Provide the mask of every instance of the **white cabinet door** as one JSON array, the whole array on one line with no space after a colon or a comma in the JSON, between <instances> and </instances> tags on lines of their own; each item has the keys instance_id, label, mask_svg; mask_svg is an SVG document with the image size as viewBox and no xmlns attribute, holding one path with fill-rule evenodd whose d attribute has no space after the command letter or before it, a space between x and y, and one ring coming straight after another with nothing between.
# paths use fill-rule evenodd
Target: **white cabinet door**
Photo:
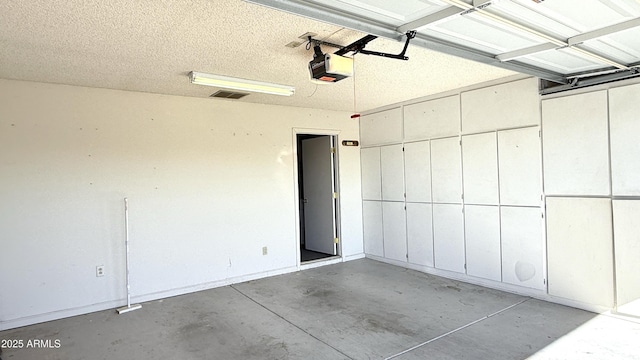
<instances>
[{"instance_id":1,"label":"white cabinet door","mask_svg":"<svg viewBox=\"0 0 640 360\"><path fill-rule=\"evenodd\" d=\"M543 226L540 208L516 207L510 207L502 206L501 212L502 271L503 282L515 285L544 290L546 286L544 280Z\"/></svg>"},{"instance_id":2,"label":"white cabinet door","mask_svg":"<svg viewBox=\"0 0 640 360\"><path fill-rule=\"evenodd\" d=\"M462 93L461 103L462 109L462 130L464 134L492 131L499 129L512 128L534 125L538 125L540 121L540 113L538 87L538 82L536 78L530 78L513 82L488 87Z\"/></svg>"},{"instance_id":3,"label":"white cabinet door","mask_svg":"<svg viewBox=\"0 0 640 360\"><path fill-rule=\"evenodd\" d=\"M430 143L427 141L420 142L410 143L405 144L405 170L406 192L406 200L410 202L431 202L431 173L430 150Z\"/></svg>"},{"instance_id":4,"label":"white cabinet door","mask_svg":"<svg viewBox=\"0 0 640 360\"><path fill-rule=\"evenodd\" d=\"M408 261L413 264L434 267L433 250L432 210L432 204L412 203L406 203L407 230Z\"/></svg>"},{"instance_id":5,"label":"white cabinet door","mask_svg":"<svg viewBox=\"0 0 640 360\"><path fill-rule=\"evenodd\" d=\"M402 118L402 111L400 107L372 114L365 115L360 118L360 141L363 146L378 145L401 142L403 137L402 134L403 129Z\"/></svg>"},{"instance_id":6,"label":"white cabinet door","mask_svg":"<svg viewBox=\"0 0 640 360\"><path fill-rule=\"evenodd\" d=\"M388 259L406 262L407 260L406 224L405 216L404 203L396 202L382 202L383 210L384 254L384 257Z\"/></svg>"},{"instance_id":7,"label":"white cabinet door","mask_svg":"<svg viewBox=\"0 0 640 360\"><path fill-rule=\"evenodd\" d=\"M541 171L541 156L539 127L501 131L498 133L500 201L504 205L515 205L540 206L542 190Z\"/></svg>"},{"instance_id":8,"label":"white cabinet door","mask_svg":"<svg viewBox=\"0 0 640 360\"><path fill-rule=\"evenodd\" d=\"M638 231L638 219L640 219L640 201L636 200L614 200L613 204L616 265L616 276L618 307L640 299L640 234ZM633 314L640 317L638 313Z\"/></svg>"},{"instance_id":9,"label":"white cabinet door","mask_svg":"<svg viewBox=\"0 0 640 360\"><path fill-rule=\"evenodd\" d=\"M403 146L400 144L396 145L386 146L381 147L381 161L382 183L382 199L386 201L404 201L404 173Z\"/></svg>"},{"instance_id":10,"label":"white cabinet door","mask_svg":"<svg viewBox=\"0 0 640 360\"><path fill-rule=\"evenodd\" d=\"M464 195L464 200L465 204L472 204L495 205L499 204L498 189L498 159L496 133L487 133L483 134L462 136L462 152Z\"/></svg>"},{"instance_id":11,"label":"white cabinet door","mask_svg":"<svg viewBox=\"0 0 640 360\"><path fill-rule=\"evenodd\" d=\"M548 289L550 295L609 308L613 306L613 247L611 213L611 200L595 198L547 198Z\"/></svg>"},{"instance_id":12,"label":"white cabinet door","mask_svg":"<svg viewBox=\"0 0 640 360\"><path fill-rule=\"evenodd\" d=\"M544 100L542 106L543 115L542 120L544 176L545 192L549 195L609 195L609 142L607 121L608 117L607 92L603 90L595 92Z\"/></svg>"},{"instance_id":13,"label":"white cabinet door","mask_svg":"<svg viewBox=\"0 0 640 360\"><path fill-rule=\"evenodd\" d=\"M461 273L465 273L464 225L462 209L462 205L440 204L433 204L434 249L435 267L439 269L447 270Z\"/></svg>"},{"instance_id":14,"label":"white cabinet door","mask_svg":"<svg viewBox=\"0 0 640 360\"><path fill-rule=\"evenodd\" d=\"M375 147L373 148L363 148L361 151L361 161L362 183L362 195L364 200L382 200L381 178L380 157L380 147Z\"/></svg>"},{"instance_id":15,"label":"white cabinet door","mask_svg":"<svg viewBox=\"0 0 640 360\"><path fill-rule=\"evenodd\" d=\"M636 196L640 195L640 142L637 137L640 132L640 115L638 111L638 104L640 104L640 84L633 85L609 90L611 145L612 186L614 195L631 195Z\"/></svg>"},{"instance_id":16,"label":"white cabinet door","mask_svg":"<svg viewBox=\"0 0 640 360\"><path fill-rule=\"evenodd\" d=\"M462 176L461 153L459 138L452 138L440 139L431 141L432 179L432 196L433 202L442 203L461 203L462 187Z\"/></svg>"},{"instance_id":17,"label":"white cabinet door","mask_svg":"<svg viewBox=\"0 0 640 360\"><path fill-rule=\"evenodd\" d=\"M465 205L464 217L465 221L466 254L467 274L473 276L496 281L501 281L501 257L500 234L500 212L498 206L485 206Z\"/></svg>"},{"instance_id":18,"label":"white cabinet door","mask_svg":"<svg viewBox=\"0 0 640 360\"><path fill-rule=\"evenodd\" d=\"M383 257L384 255L383 232L382 203L378 201L363 201L363 230L365 254Z\"/></svg>"},{"instance_id":19,"label":"white cabinet door","mask_svg":"<svg viewBox=\"0 0 640 360\"><path fill-rule=\"evenodd\" d=\"M459 135L460 129L460 98L458 94L453 96L431 100L414 104L408 105L404 107L404 135L405 141L420 140Z\"/></svg>"}]
</instances>

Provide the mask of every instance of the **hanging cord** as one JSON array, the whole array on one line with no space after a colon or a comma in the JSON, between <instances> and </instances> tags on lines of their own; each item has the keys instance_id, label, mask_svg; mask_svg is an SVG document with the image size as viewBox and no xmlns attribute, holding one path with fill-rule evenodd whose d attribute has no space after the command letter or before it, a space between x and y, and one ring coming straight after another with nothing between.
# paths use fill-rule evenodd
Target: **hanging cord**
<instances>
[{"instance_id":1,"label":"hanging cord","mask_svg":"<svg viewBox=\"0 0 640 360\"><path fill-rule=\"evenodd\" d=\"M357 111L357 105L356 84L356 62L355 60L356 58L354 54L353 59L353 113L351 116L352 120L360 117L360 115Z\"/></svg>"},{"instance_id":2,"label":"hanging cord","mask_svg":"<svg viewBox=\"0 0 640 360\"><path fill-rule=\"evenodd\" d=\"M353 111L355 115L357 113L356 102L356 58L357 57L353 56Z\"/></svg>"},{"instance_id":3,"label":"hanging cord","mask_svg":"<svg viewBox=\"0 0 640 360\"><path fill-rule=\"evenodd\" d=\"M318 84L316 82L315 87L315 88L313 92L309 95L306 97L312 97L317 92L318 88Z\"/></svg>"}]
</instances>

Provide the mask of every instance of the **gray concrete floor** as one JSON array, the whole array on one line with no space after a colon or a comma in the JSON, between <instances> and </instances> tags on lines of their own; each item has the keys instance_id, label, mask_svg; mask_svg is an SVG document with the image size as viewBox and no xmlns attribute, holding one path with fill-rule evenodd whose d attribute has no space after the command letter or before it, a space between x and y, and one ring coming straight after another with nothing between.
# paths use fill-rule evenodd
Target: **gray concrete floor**
<instances>
[{"instance_id":1,"label":"gray concrete floor","mask_svg":"<svg viewBox=\"0 0 640 360\"><path fill-rule=\"evenodd\" d=\"M58 349L4 349L3 360L32 359L381 359L389 358L410 359L584 359L640 358L640 323L601 315L437 277L369 260L357 260L146 303L142 309L121 315L112 310L99 312L1 332L0 339L44 340L61 341Z\"/></svg>"}]
</instances>

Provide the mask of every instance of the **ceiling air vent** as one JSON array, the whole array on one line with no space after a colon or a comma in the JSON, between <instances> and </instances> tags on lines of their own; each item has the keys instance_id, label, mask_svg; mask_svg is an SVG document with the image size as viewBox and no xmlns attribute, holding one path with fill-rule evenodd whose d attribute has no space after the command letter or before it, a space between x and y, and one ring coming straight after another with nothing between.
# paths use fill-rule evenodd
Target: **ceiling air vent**
<instances>
[{"instance_id":1,"label":"ceiling air vent","mask_svg":"<svg viewBox=\"0 0 640 360\"><path fill-rule=\"evenodd\" d=\"M250 94L247 93L235 92L220 90L209 96L212 97L217 98L236 99L240 99Z\"/></svg>"}]
</instances>

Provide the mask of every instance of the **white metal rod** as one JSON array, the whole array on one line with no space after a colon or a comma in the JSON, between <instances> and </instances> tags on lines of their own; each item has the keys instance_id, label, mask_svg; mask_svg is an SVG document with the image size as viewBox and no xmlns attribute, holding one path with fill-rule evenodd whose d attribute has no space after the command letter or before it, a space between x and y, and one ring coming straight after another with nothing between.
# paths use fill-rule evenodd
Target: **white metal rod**
<instances>
[{"instance_id":1,"label":"white metal rod","mask_svg":"<svg viewBox=\"0 0 640 360\"><path fill-rule=\"evenodd\" d=\"M125 246L126 250L125 254L126 270L126 277L127 299L127 307L130 307L131 303L130 302L130 290L129 267L129 240L128 217L128 200L125 196L124 200L125 210Z\"/></svg>"}]
</instances>

